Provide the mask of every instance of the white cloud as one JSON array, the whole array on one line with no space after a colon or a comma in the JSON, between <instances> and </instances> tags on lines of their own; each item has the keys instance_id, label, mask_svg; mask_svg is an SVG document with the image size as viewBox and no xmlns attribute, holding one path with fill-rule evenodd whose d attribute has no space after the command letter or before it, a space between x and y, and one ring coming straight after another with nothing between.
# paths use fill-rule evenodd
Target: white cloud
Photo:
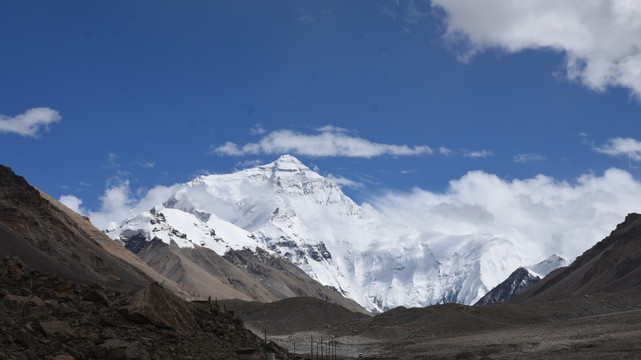
<instances>
[{"instance_id":1,"label":"white cloud","mask_svg":"<svg viewBox=\"0 0 641 360\"><path fill-rule=\"evenodd\" d=\"M557 253L567 257L575 257L609 234L627 213L641 211L641 204L638 195L641 191L641 183L635 180L628 172L617 169L609 169L602 176L584 175L572 183L561 181L542 175L522 180L506 180L481 171L470 172L459 179L450 181L449 189L444 193L431 192L416 188L408 193L390 193L382 197L369 200L371 204L385 215L391 222L403 224L418 231L451 235L490 234L515 241L532 253L533 258L543 258L553 253Z\"/></svg>"},{"instance_id":2,"label":"white cloud","mask_svg":"<svg viewBox=\"0 0 641 360\"><path fill-rule=\"evenodd\" d=\"M134 206L135 200L131 198L132 195L130 190L128 181L123 181L116 185L107 188L104 194L100 199L102 204L99 212L90 211L89 216L93 224L100 229L108 229L113 228L117 225L116 220L123 220L133 215L132 209Z\"/></svg>"},{"instance_id":3,"label":"white cloud","mask_svg":"<svg viewBox=\"0 0 641 360\"><path fill-rule=\"evenodd\" d=\"M440 147L439 149L439 153L448 157L453 155L454 151L450 149L445 147Z\"/></svg>"},{"instance_id":4,"label":"white cloud","mask_svg":"<svg viewBox=\"0 0 641 360\"><path fill-rule=\"evenodd\" d=\"M150 169L155 167L155 162L147 161L145 160L140 163L140 165L141 167Z\"/></svg>"},{"instance_id":5,"label":"white cloud","mask_svg":"<svg viewBox=\"0 0 641 360\"><path fill-rule=\"evenodd\" d=\"M8 117L0 114L0 133L15 133L23 136L38 137L41 130L48 131L48 125L61 120L61 117L58 111L45 107L28 109L25 113L12 117Z\"/></svg>"},{"instance_id":6,"label":"white cloud","mask_svg":"<svg viewBox=\"0 0 641 360\"><path fill-rule=\"evenodd\" d=\"M629 158L635 161L641 161L641 141L636 140L631 138L626 138L616 137L618 138L609 139L607 143L599 147L594 148L597 152L614 156L624 156Z\"/></svg>"},{"instance_id":7,"label":"white cloud","mask_svg":"<svg viewBox=\"0 0 641 360\"><path fill-rule=\"evenodd\" d=\"M94 225L101 230L112 229L118 226L120 222L137 215L142 212L146 211L168 199L173 193L178 185L168 186L157 186L144 193L144 196L136 197L131 190L129 181L119 181L113 178L108 181L108 185L102 197L101 195L101 208L97 211L88 211L87 213Z\"/></svg>"},{"instance_id":8,"label":"white cloud","mask_svg":"<svg viewBox=\"0 0 641 360\"><path fill-rule=\"evenodd\" d=\"M493 152L490 150L478 150L476 151L469 151L463 154L464 157L473 158L485 158L493 156Z\"/></svg>"},{"instance_id":9,"label":"white cloud","mask_svg":"<svg viewBox=\"0 0 641 360\"><path fill-rule=\"evenodd\" d=\"M86 210L81 207L83 201L79 198L73 195L62 195L58 200L58 201L72 210L77 213L83 215L86 213Z\"/></svg>"},{"instance_id":10,"label":"white cloud","mask_svg":"<svg viewBox=\"0 0 641 360\"><path fill-rule=\"evenodd\" d=\"M334 175L330 173L325 176L341 187L359 188L363 186L363 184L339 175Z\"/></svg>"},{"instance_id":11,"label":"white cloud","mask_svg":"<svg viewBox=\"0 0 641 360\"><path fill-rule=\"evenodd\" d=\"M569 79L578 80L591 89L602 91L611 86L619 86L630 89L635 96L641 99L641 10L641 2L626 0L574 0L568 1L546 0L526 0L514 1L494 0L478 1L456 0L433 0L432 5L445 11L446 38L455 41L463 40L467 45L467 52L460 56L467 60L476 53L489 48L497 48L513 53L528 49L557 51L565 55L566 74Z\"/></svg>"},{"instance_id":12,"label":"white cloud","mask_svg":"<svg viewBox=\"0 0 641 360\"><path fill-rule=\"evenodd\" d=\"M255 124L250 130L251 134L256 135L262 135L267 131L259 124Z\"/></svg>"},{"instance_id":13,"label":"white cloud","mask_svg":"<svg viewBox=\"0 0 641 360\"><path fill-rule=\"evenodd\" d=\"M239 156L243 155L274 154L281 154L290 153L300 155L323 157L334 157L338 156L370 158L380 156L407 156L427 154L432 154L432 149L426 145L421 146L395 145L377 143L358 137L348 135L347 130L331 126L326 126L316 130L316 134L304 134L290 130L279 130L270 133L261 138L259 142L246 144L241 147L234 143L228 142L221 146L212 147L212 152L221 155Z\"/></svg>"},{"instance_id":14,"label":"white cloud","mask_svg":"<svg viewBox=\"0 0 641 360\"><path fill-rule=\"evenodd\" d=\"M244 160L236 163L235 166L238 169L245 169L249 168L256 167L263 164L263 161L259 159L254 159L252 160Z\"/></svg>"},{"instance_id":15,"label":"white cloud","mask_svg":"<svg viewBox=\"0 0 641 360\"><path fill-rule=\"evenodd\" d=\"M525 163L535 161L542 161L546 159L546 157L538 154L532 153L521 153L513 156L513 162L518 163Z\"/></svg>"}]
</instances>

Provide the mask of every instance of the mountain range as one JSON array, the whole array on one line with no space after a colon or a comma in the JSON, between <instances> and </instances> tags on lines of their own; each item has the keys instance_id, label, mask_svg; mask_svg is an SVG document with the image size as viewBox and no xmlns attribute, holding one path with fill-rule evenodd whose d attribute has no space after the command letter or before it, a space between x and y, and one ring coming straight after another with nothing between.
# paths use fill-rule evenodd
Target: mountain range
<instances>
[{"instance_id":1,"label":"mountain range","mask_svg":"<svg viewBox=\"0 0 641 360\"><path fill-rule=\"evenodd\" d=\"M412 308L400 306L373 317L355 302L341 296L340 292L318 282L268 244L254 248L226 243L225 234L238 232L251 242L257 239L258 231L249 232L221 218L209 228L211 238L226 249L223 255L196 242L167 219L164 204L152 208L148 216L156 218L151 232L168 236L168 243L156 235L149 240L143 231L129 237L123 246L92 226L88 218L78 215L6 168L0 165L0 321L0 341L6 358L127 358L131 359L172 358L179 354L193 358L232 357L235 350L251 347L259 358L274 351L277 358L291 358L286 347L306 357L320 339L333 339L341 357L354 357L361 353L380 358L540 358L639 358L641 312L641 215L631 213L611 234L569 264L557 255L519 270L488 294L497 294L495 304L473 307L454 303ZM314 248L325 261L339 256L323 243ZM209 223L206 209L194 207L190 213ZM516 286L525 278L543 278L527 288ZM280 344L263 341L263 330ZM176 191L169 199L181 200ZM358 212L367 212L367 206L359 206ZM323 246L330 255L322 255Z\"/></svg>"},{"instance_id":2,"label":"mountain range","mask_svg":"<svg viewBox=\"0 0 641 360\"><path fill-rule=\"evenodd\" d=\"M283 155L272 163L228 174L206 175L173 187L171 195L153 207L107 230L108 235L134 251L155 239L182 249L210 249L220 256L244 249L288 260L313 279L370 311L380 312L399 306L422 306L451 302L473 304L519 267L528 265L542 259L534 259L514 241L488 234L451 235L433 232L423 232L390 220L369 204L359 205L345 195L337 184L307 167L293 156Z\"/></svg>"}]
</instances>

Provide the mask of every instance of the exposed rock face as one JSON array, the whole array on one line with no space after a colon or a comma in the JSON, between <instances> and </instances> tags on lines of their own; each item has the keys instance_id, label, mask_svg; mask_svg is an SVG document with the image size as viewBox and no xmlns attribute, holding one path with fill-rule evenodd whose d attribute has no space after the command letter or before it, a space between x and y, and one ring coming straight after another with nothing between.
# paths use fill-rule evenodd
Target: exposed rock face
<instances>
[{"instance_id":1,"label":"exposed rock face","mask_svg":"<svg viewBox=\"0 0 641 360\"><path fill-rule=\"evenodd\" d=\"M505 302L522 292L540 280L538 276L532 274L526 269L521 267L516 270L503 282L497 286L480 299L475 305L476 306L487 305L499 302Z\"/></svg>"},{"instance_id":2,"label":"exposed rock face","mask_svg":"<svg viewBox=\"0 0 641 360\"><path fill-rule=\"evenodd\" d=\"M223 257L237 267L246 269L250 277L258 281L280 300L292 297L313 297L339 305L351 311L366 313L364 309L354 301L344 297L334 289L323 285L313 279L302 270L286 259L268 253L259 249L252 251L246 249L242 250L231 250Z\"/></svg>"},{"instance_id":3,"label":"exposed rock face","mask_svg":"<svg viewBox=\"0 0 641 360\"><path fill-rule=\"evenodd\" d=\"M290 297L307 296L314 297L335 303L357 312L365 312L358 304L316 281L288 260L259 249L255 251L246 250L231 250L223 257L206 247L180 248L175 243L167 244L157 238L145 243L145 246L139 248L138 256L158 272L177 283L193 297L203 299L209 298L250 300L264 302L270 302Z\"/></svg>"},{"instance_id":4,"label":"exposed rock face","mask_svg":"<svg viewBox=\"0 0 641 360\"><path fill-rule=\"evenodd\" d=\"M145 324L152 324L161 328L173 329L180 334L185 335L191 334L197 327L192 315L181 300L172 294L163 289L160 284L154 283L147 287L138 291L133 297L128 300L128 304L121 309L128 319L136 323Z\"/></svg>"}]
</instances>

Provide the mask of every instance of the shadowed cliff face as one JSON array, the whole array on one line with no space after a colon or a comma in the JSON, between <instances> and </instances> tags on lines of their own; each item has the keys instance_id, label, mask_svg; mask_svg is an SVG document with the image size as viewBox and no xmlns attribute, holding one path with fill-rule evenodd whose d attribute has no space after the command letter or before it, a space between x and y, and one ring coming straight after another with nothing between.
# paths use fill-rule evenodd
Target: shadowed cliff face
<instances>
[{"instance_id":1,"label":"shadowed cliff face","mask_svg":"<svg viewBox=\"0 0 641 360\"><path fill-rule=\"evenodd\" d=\"M514 298L512 302L520 302L547 299L562 295L583 295L601 293L612 293L641 288L641 214L631 213L625 219L610 235L582 254L570 266L552 272L542 280L520 295Z\"/></svg>"}]
</instances>

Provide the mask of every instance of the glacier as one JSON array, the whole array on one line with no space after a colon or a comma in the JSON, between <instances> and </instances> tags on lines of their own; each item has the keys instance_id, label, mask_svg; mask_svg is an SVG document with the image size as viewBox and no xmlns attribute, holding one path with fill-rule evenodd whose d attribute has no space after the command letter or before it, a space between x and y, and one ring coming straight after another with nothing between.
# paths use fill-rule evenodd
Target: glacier
<instances>
[{"instance_id":1,"label":"glacier","mask_svg":"<svg viewBox=\"0 0 641 360\"><path fill-rule=\"evenodd\" d=\"M487 234L455 235L417 230L391 220L368 203L359 205L345 195L336 183L312 170L291 155L283 155L272 163L228 174L205 175L175 187L175 192L163 202L107 231L108 236L118 241L126 242L133 238L148 240L158 238L167 243L173 242L182 247L205 246L222 255L230 249L260 249L286 258L319 282L352 299L371 312L381 312L398 306L417 307L449 302L472 304L521 266L539 261L512 240Z\"/></svg>"}]
</instances>

